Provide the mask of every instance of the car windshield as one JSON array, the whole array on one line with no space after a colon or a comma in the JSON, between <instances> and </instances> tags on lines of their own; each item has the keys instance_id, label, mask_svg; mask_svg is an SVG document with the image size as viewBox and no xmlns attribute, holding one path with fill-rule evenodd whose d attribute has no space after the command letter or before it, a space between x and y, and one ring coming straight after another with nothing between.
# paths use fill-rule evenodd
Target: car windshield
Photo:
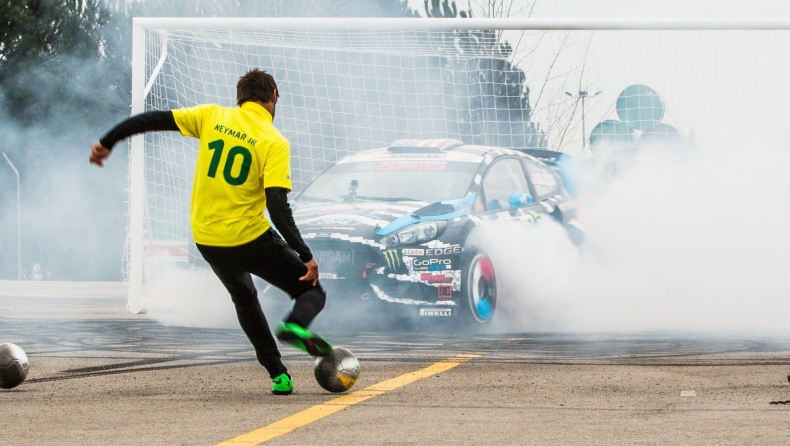
<instances>
[{"instance_id":1,"label":"car windshield","mask_svg":"<svg viewBox=\"0 0 790 446\"><path fill-rule=\"evenodd\" d=\"M367 200L400 201L422 201L431 202L458 199L466 195L479 165L471 162L441 161L397 160L399 161L379 161L347 162L334 165L314 180L299 197L299 201L348 201L349 187L352 181L356 182L355 199L361 201Z\"/></svg>"}]
</instances>

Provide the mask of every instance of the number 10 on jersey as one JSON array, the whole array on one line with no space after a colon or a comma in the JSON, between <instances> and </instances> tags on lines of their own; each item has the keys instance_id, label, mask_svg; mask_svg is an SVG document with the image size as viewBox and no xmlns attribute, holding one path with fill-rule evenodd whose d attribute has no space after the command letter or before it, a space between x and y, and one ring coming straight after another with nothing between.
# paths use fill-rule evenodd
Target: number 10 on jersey
<instances>
[{"instance_id":1,"label":"number 10 on jersey","mask_svg":"<svg viewBox=\"0 0 790 446\"><path fill-rule=\"evenodd\" d=\"M222 171L223 177L228 184L235 186L243 184L248 177L252 162L252 156L250 152L247 148L240 146L234 146L228 151L223 170ZM208 176L215 179L221 161L225 142L221 139L209 143L208 147L213 153L209 167ZM233 168L237 157L241 157L241 167L237 175L233 176Z\"/></svg>"}]
</instances>

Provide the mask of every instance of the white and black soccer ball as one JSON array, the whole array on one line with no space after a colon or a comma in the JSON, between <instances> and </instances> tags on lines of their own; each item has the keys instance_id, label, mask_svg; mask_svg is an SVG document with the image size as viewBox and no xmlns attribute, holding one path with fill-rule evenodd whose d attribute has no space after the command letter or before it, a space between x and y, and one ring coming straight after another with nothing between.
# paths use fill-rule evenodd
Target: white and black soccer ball
<instances>
[{"instance_id":1,"label":"white and black soccer ball","mask_svg":"<svg viewBox=\"0 0 790 446\"><path fill-rule=\"evenodd\" d=\"M29 369L29 364L27 355L19 346L10 343L0 344L0 388L5 389L11 389L21 384L26 379Z\"/></svg>"},{"instance_id":2,"label":"white and black soccer ball","mask_svg":"<svg viewBox=\"0 0 790 446\"><path fill-rule=\"evenodd\" d=\"M349 350L342 347L335 347L333 356L321 357L317 358L314 365L314 375L319 385L326 390L333 392L344 392L350 389L356 382L360 374L360 366L359 362L353 353Z\"/></svg>"}]
</instances>

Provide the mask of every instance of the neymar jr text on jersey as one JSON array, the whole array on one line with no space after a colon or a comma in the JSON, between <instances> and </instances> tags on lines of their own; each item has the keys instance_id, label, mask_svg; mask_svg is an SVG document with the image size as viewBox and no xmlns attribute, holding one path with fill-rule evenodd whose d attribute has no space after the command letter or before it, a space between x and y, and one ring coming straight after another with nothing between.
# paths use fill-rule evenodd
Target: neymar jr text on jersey
<instances>
[{"instance_id":1,"label":"neymar jr text on jersey","mask_svg":"<svg viewBox=\"0 0 790 446\"><path fill-rule=\"evenodd\" d=\"M247 135L240 132L219 124L215 124L214 130L222 133L236 138L242 141L248 142L250 145L255 146L258 140L251 138L247 141Z\"/></svg>"}]
</instances>

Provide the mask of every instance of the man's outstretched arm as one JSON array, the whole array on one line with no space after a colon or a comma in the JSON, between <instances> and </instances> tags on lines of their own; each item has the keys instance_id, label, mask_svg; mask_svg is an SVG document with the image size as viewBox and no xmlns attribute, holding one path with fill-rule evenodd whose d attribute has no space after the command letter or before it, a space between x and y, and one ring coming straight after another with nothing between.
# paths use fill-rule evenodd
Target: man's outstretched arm
<instances>
[{"instance_id":1,"label":"man's outstretched arm","mask_svg":"<svg viewBox=\"0 0 790 446\"><path fill-rule=\"evenodd\" d=\"M97 142L92 145L89 159L90 163L103 168L103 162L110 154L112 149L116 143L130 136L141 133L152 131L180 131L173 114L172 111L152 111L133 116L119 123Z\"/></svg>"},{"instance_id":2,"label":"man's outstretched arm","mask_svg":"<svg viewBox=\"0 0 790 446\"><path fill-rule=\"evenodd\" d=\"M266 199L267 206L272 223L288 244L299 256L303 263L308 263L313 257L311 251L304 242L295 223L291 208L287 201L287 196L288 190L280 187L270 187L265 189Z\"/></svg>"}]
</instances>

